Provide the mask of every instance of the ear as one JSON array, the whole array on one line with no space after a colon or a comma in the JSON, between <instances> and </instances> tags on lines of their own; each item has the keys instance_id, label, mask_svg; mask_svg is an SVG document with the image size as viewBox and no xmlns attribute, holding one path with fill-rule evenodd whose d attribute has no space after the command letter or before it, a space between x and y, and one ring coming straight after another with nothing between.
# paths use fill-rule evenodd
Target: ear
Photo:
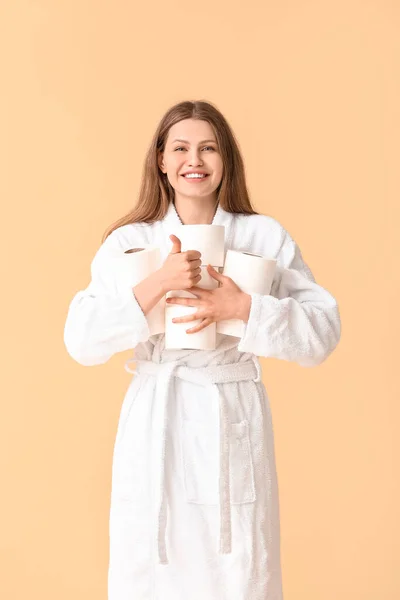
<instances>
[{"instance_id":1,"label":"ear","mask_svg":"<svg viewBox=\"0 0 400 600\"><path fill-rule=\"evenodd\" d=\"M160 152L159 151L157 158L158 165L161 171L164 173L165 166L164 165L163 158L163 154Z\"/></svg>"}]
</instances>

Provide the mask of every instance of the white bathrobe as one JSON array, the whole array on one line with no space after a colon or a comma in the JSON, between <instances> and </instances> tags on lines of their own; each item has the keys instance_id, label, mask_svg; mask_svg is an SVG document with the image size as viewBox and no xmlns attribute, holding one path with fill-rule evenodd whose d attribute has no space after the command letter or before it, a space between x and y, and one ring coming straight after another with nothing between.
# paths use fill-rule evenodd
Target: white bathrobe
<instances>
[{"instance_id":1,"label":"white bathrobe","mask_svg":"<svg viewBox=\"0 0 400 600\"><path fill-rule=\"evenodd\" d=\"M165 350L164 334L150 335L147 320L131 289L119 290L104 260L110 248L126 249L146 244L159 246L164 261L172 246L169 236L182 224L172 202L164 219L152 224L130 224L117 228L99 248L91 264L91 281L87 288L77 292L71 302L65 324L64 341L69 355L79 363L87 366L105 363L113 354L135 348L134 357L124 365L127 370L134 373L122 404L114 448L109 528L110 546L108 581L108 600L282 600L279 504L273 429L269 399L261 377L258 356L280 358L307 367L319 365L329 356L339 341L341 329L339 310L335 298L316 282L295 241L276 219L263 215L234 215L218 207L213 223L225 226L225 249L251 252L277 259L277 268L270 295L251 294L251 310L242 338L217 334L216 350ZM136 372L128 368L130 362L135 362Z\"/></svg>"}]
</instances>

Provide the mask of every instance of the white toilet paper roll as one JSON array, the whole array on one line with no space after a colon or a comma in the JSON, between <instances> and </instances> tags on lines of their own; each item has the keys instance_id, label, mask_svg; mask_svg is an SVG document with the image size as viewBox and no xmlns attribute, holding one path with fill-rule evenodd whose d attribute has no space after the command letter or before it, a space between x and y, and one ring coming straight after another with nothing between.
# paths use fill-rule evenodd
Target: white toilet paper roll
<instances>
[{"instance_id":1,"label":"white toilet paper roll","mask_svg":"<svg viewBox=\"0 0 400 600\"><path fill-rule=\"evenodd\" d=\"M209 265L221 267L224 265L225 251L225 227L221 225L205 224L185 224L176 229L176 236L182 241L181 250L183 252L189 250L198 250L201 254L202 265Z\"/></svg>"},{"instance_id":2,"label":"white toilet paper roll","mask_svg":"<svg viewBox=\"0 0 400 600\"><path fill-rule=\"evenodd\" d=\"M165 311L165 348L172 349L192 349L211 350L216 348L216 323L214 322L205 327L201 331L189 334L185 330L189 329L201 323L202 319L197 319L189 322L177 323L172 323L172 318L184 316L191 314L197 311L196 307L176 305L166 306Z\"/></svg>"},{"instance_id":3,"label":"white toilet paper roll","mask_svg":"<svg viewBox=\"0 0 400 600\"><path fill-rule=\"evenodd\" d=\"M193 307L180 305L167 305L165 309L165 349L172 349L180 348L185 349L215 349L216 333L216 323L211 324L199 332L188 334L184 331L190 328L201 322L202 319L184 323L173 323L171 318L192 314L197 311L197 307ZM206 266L201 266L201 279L196 286L206 289L214 289L219 286L219 282L210 275ZM166 293L166 297L180 297L195 298L197 297L188 290L172 290ZM219 267L213 267L219 272ZM172 311L171 309L177 309Z\"/></svg>"},{"instance_id":4,"label":"white toilet paper roll","mask_svg":"<svg viewBox=\"0 0 400 600\"><path fill-rule=\"evenodd\" d=\"M108 258L110 267L112 271L114 283L117 291L132 288L150 275L162 266L162 262L160 249L152 245L143 245L142 247L132 248L125 250L111 252ZM165 297L163 297L146 315L151 335L165 332Z\"/></svg>"},{"instance_id":5,"label":"white toilet paper roll","mask_svg":"<svg viewBox=\"0 0 400 600\"><path fill-rule=\"evenodd\" d=\"M246 252L240 252L228 249L223 270L223 274L228 276L239 286L241 290L249 294L253 292L265 295L269 295L273 281L276 268L277 260ZM243 335L245 326L243 321L238 319L230 319L228 320L222 320L217 323L217 333L239 337Z\"/></svg>"}]
</instances>

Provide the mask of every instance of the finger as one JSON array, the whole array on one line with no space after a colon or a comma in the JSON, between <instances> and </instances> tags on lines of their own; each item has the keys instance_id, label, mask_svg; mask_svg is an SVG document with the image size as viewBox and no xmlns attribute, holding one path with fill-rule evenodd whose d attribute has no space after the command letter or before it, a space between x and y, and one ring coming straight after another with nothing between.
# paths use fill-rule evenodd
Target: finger
<instances>
[{"instance_id":1,"label":"finger","mask_svg":"<svg viewBox=\"0 0 400 600\"><path fill-rule=\"evenodd\" d=\"M195 313L193 314L180 317L174 317L172 320L173 323L180 323L189 322L203 318L203 317L198 314L199 313Z\"/></svg>"},{"instance_id":2,"label":"finger","mask_svg":"<svg viewBox=\"0 0 400 600\"><path fill-rule=\"evenodd\" d=\"M192 306L198 306L200 302L201 301L196 298L176 297L170 297L166 299L166 303L169 304L178 304ZM192 289L193 288L190 288L190 293Z\"/></svg>"},{"instance_id":3,"label":"finger","mask_svg":"<svg viewBox=\"0 0 400 600\"><path fill-rule=\"evenodd\" d=\"M224 283L225 276L220 273L212 266L211 265L207 265L207 270L210 275L215 279L222 283L223 281Z\"/></svg>"},{"instance_id":4,"label":"finger","mask_svg":"<svg viewBox=\"0 0 400 600\"><path fill-rule=\"evenodd\" d=\"M204 290L199 291L199 287L198 289L196 285L193 285L193 286L187 289L187 291L188 291L195 296L196 296L196 300L201 300L202 298L202 293L200 293Z\"/></svg>"},{"instance_id":5,"label":"finger","mask_svg":"<svg viewBox=\"0 0 400 600\"><path fill-rule=\"evenodd\" d=\"M191 286L193 287L188 288L188 292L189 291L199 298L201 299L205 297L206 295L210 293L210 290L204 289L206 288L201 288L196 285Z\"/></svg>"},{"instance_id":6,"label":"finger","mask_svg":"<svg viewBox=\"0 0 400 600\"><path fill-rule=\"evenodd\" d=\"M202 262L201 259L197 259L196 258L192 259L189 259L190 267L194 269L195 268L199 268L202 266ZM201 273L201 270L200 271Z\"/></svg>"},{"instance_id":7,"label":"finger","mask_svg":"<svg viewBox=\"0 0 400 600\"><path fill-rule=\"evenodd\" d=\"M171 251L170 249L170 254L173 254L181 252L181 242L179 238L173 234L172 233L169 237L173 244Z\"/></svg>"},{"instance_id":8,"label":"finger","mask_svg":"<svg viewBox=\"0 0 400 600\"><path fill-rule=\"evenodd\" d=\"M186 330L186 333L190 334L191 333L195 333L203 329L213 322L212 319L208 318L206 318L199 324L198 325Z\"/></svg>"},{"instance_id":9,"label":"finger","mask_svg":"<svg viewBox=\"0 0 400 600\"><path fill-rule=\"evenodd\" d=\"M196 250L188 250L185 252L187 260L200 260L201 258L201 252L200 252Z\"/></svg>"}]
</instances>

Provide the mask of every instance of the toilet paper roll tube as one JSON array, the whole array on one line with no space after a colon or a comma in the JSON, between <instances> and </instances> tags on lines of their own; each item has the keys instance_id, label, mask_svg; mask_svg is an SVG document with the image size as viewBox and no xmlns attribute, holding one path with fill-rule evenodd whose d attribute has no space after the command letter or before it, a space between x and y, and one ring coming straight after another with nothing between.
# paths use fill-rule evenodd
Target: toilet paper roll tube
<instances>
[{"instance_id":1,"label":"toilet paper roll tube","mask_svg":"<svg viewBox=\"0 0 400 600\"><path fill-rule=\"evenodd\" d=\"M267 258L261 255L244 252L240 252L228 249L223 270L223 274L229 277L239 286L241 290L249 294L253 293L258 293L267 296L270 292L276 268L277 260L272 258ZM237 319L230 319L228 320L222 320L217 322L217 333L238 337L242 337L245 327L243 320Z\"/></svg>"},{"instance_id":2,"label":"toilet paper roll tube","mask_svg":"<svg viewBox=\"0 0 400 600\"><path fill-rule=\"evenodd\" d=\"M162 263L160 249L153 245L144 245L141 247L137 247L112 251L107 257L116 291L122 290L128 288L132 288L161 267ZM165 332L165 296L163 296L153 308L147 313L146 318L149 326L150 334L153 335Z\"/></svg>"},{"instance_id":3,"label":"toilet paper roll tube","mask_svg":"<svg viewBox=\"0 0 400 600\"><path fill-rule=\"evenodd\" d=\"M178 323L173 323L172 318L184 316L197 312L197 307L186 306L182 305L175 305L169 306L167 305L165 309L165 349L190 349L213 350L216 346L216 325L215 321L196 333L186 333L186 329L190 329L202 322L202 318L188 322Z\"/></svg>"},{"instance_id":4,"label":"toilet paper roll tube","mask_svg":"<svg viewBox=\"0 0 400 600\"><path fill-rule=\"evenodd\" d=\"M221 225L205 224L189 224L181 225L176 231L176 235L181 241L181 251L196 250L200 252L201 256L202 265L210 265L219 267L223 267L225 255L225 227Z\"/></svg>"},{"instance_id":5,"label":"toilet paper roll tube","mask_svg":"<svg viewBox=\"0 0 400 600\"><path fill-rule=\"evenodd\" d=\"M188 349L215 349L216 345L216 324L215 322L198 332L187 334L185 330L193 327L202 321L202 319L184 323L173 323L172 318L195 313L199 309L189 306L188 305L166 305L165 314L165 349L177 348ZM219 285L219 281L213 278L209 273L206 266L201 266L201 279L196 286L205 289L216 289ZM168 297L180 297L195 298L197 297L188 290L172 290L165 295ZM220 267L214 267L218 272Z\"/></svg>"}]
</instances>

